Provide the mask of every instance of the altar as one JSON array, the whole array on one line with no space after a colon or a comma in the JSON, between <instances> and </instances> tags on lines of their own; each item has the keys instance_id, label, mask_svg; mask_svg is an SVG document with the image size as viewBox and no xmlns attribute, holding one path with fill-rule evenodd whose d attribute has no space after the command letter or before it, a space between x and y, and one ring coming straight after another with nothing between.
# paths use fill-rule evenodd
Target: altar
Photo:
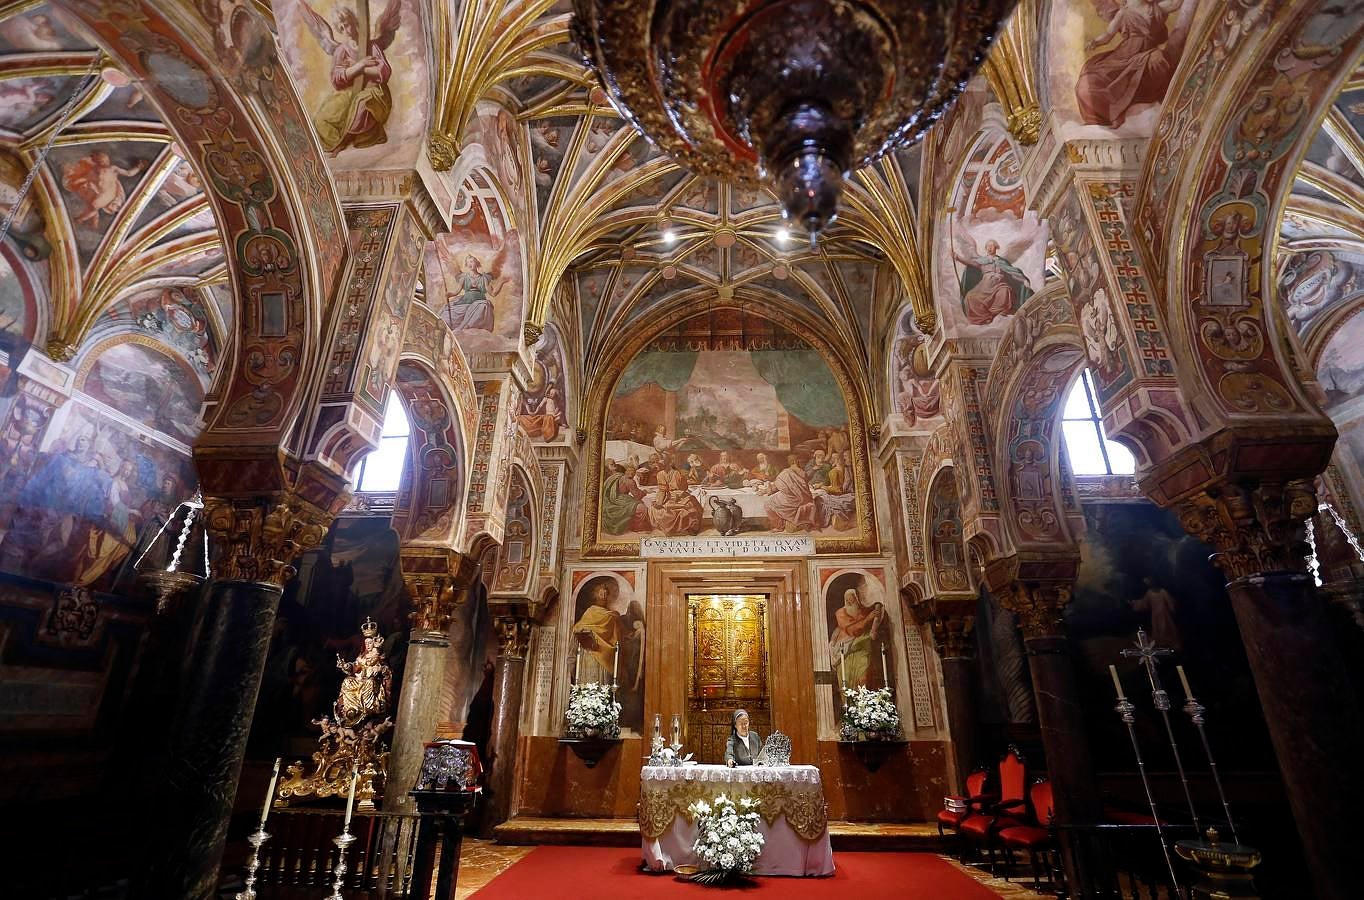
<instances>
[{"instance_id":1,"label":"altar","mask_svg":"<svg viewBox=\"0 0 1364 900\"><path fill-rule=\"evenodd\" d=\"M639 817L643 863L650 871L669 871L681 864L694 864L697 860L692 850L697 828L687 808L698 800L711 800L722 794L734 799L749 797L758 801L765 844L753 870L755 875L829 876L834 870L820 770L812 765L726 767L722 765L646 766L641 771Z\"/></svg>"}]
</instances>

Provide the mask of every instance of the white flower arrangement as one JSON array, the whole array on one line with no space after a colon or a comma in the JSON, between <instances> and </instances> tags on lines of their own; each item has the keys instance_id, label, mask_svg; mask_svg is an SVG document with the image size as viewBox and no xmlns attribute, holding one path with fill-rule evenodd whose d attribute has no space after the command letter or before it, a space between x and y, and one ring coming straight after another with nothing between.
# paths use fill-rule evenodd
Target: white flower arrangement
<instances>
[{"instance_id":1,"label":"white flower arrangement","mask_svg":"<svg viewBox=\"0 0 1364 900\"><path fill-rule=\"evenodd\" d=\"M840 732L843 740L857 740L861 734L872 733L882 737L897 738L902 734L900 714L889 687L873 690L861 686L854 688L844 688L845 703Z\"/></svg>"},{"instance_id":2,"label":"white flower arrangement","mask_svg":"<svg viewBox=\"0 0 1364 900\"><path fill-rule=\"evenodd\" d=\"M722 794L711 803L699 800L689 806L688 811L695 821L698 832L692 850L706 866L706 870L698 873L695 880L705 883L717 883L750 873L764 846L764 837L759 830L760 817L756 810L760 802L751 798L741 798L736 802Z\"/></svg>"},{"instance_id":3,"label":"white flower arrangement","mask_svg":"<svg viewBox=\"0 0 1364 900\"><path fill-rule=\"evenodd\" d=\"M565 714L566 736L579 738L591 735L614 739L620 736L619 719L622 704L615 701L610 684L585 683L572 685Z\"/></svg>"}]
</instances>

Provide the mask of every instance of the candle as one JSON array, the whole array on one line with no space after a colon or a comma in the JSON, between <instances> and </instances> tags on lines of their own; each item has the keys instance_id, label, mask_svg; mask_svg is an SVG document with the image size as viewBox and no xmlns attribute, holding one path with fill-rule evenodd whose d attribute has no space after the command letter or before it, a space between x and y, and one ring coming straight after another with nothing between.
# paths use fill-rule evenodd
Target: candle
<instances>
[{"instance_id":1,"label":"candle","mask_svg":"<svg viewBox=\"0 0 1364 900\"><path fill-rule=\"evenodd\" d=\"M267 820L274 794L281 765L281 758L277 758L275 762L272 775L261 814L260 821L260 830L263 831Z\"/></svg>"},{"instance_id":2,"label":"candle","mask_svg":"<svg viewBox=\"0 0 1364 900\"><path fill-rule=\"evenodd\" d=\"M1109 668L1111 677L1116 689L1118 698L1121 702L1126 699L1123 690L1115 665L1110 665Z\"/></svg>"},{"instance_id":3,"label":"candle","mask_svg":"<svg viewBox=\"0 0 1364 900\"><path fill-rule=\"evenodd\" d=\"M846 687L846 661L845 657L840 657L840 687Z\"/></svg>"},{"instance_id":4,"label":"candle","mask_svg":"<svg viewBox=\"0 0 1364 900\"><path fill-rule=\"evenodd\" d=\"M575 649L575 655L574 684L577 684L581 682L581 647Z\"/></svg>"},{"instance_id":5,"label":"candle","mask_svg":"<svg viewBox=\"0 0 1364 900\"><path fill-rule=\"evenodd\" d=\"M654 724L653 733L655 738L661 739L661 714L656 713L654 719Z\"/></svg>"},{"instance_id":6,"label":"candle","mask_svg":"<svg viewBox=\"0 0 1364 900\"><path fill-rule=\"evenodd\" d=\"M1182 665L1177 665L1176 670L1186 695L1186 700L1193 700L1193 694Z\"/></svg>"},{"instance_id":7,"label":"candle","mask_svg":"<svg viewBox=\"0 0 1364 900\"><path fill-rule=\"evenodd\" d=\"M619 656L619 644L616 644L613 660L613 669L612 684L614 687L617 683Z\"/></svg>"},{"instance_id":8,"label":"candle","mask_svg":"<svg viewBox=\"0 0 1364 900\"><path fill-rule=\"evenodd\" d=\"M352 777L346 809L343 831L348 831L352 818L353 806L358 778L358 766L353 769Z\"/></svg>"},{"instance_id":9,"label":"candle","mask_svg":"<svg viewBox=\"0 0 1364 900\"><path fill-rule=\"evenodd\" d=\"M881 643L881 656L883 680L883 686L889 687L889 673L885 648L885 644Z\"/></svg>"},{"instance_id":10,"label":"candle","mask_svg":"<svg viewBox=\"0 0 1364 900\"><path fill-rule=\"evenodd\" d=\"M681 718L679 714L674 714L672 720L672 742L674 746L681 746Z\"/></svg>"}]
</instances>

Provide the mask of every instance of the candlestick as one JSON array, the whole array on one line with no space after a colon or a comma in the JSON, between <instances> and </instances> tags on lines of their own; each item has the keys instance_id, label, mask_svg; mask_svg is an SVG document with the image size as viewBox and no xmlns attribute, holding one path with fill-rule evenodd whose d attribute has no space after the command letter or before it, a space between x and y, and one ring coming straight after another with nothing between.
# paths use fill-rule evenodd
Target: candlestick
<instances>
[{"instance_id":1,"label":"candlestick","mask_svg":"<svg viewBox=\"0 0 1364 900\"><path fill-rule=\"evenodd\" d=\"M840 655L840 687L846 689L847 684L846 671L846 658Z\"/></svg>"},{"instance_id":2,"label":"candlestick","mask_svg":"<svg viewBox=\"0 0 1364 900\"><path fill-rule=\"evenodd\" d=\"M1121 701L1126 700L1122 685L1114 665L1109 665L1110 674L1116 689L1118 699Z\"/></svg>"},{"instance_id":3,"label":"candlestick","mask_svg":"<svg viewBox=\"0 0 1364 900\"><path fill-rule=\"evenodd\" d=\"M613 661L612 684L613 688L617 685L619 657L619 643L617 643L613 657Z\"/></svg>"},{"instance_id":4,"label":"candlestick","mask_svg":"<svg viewBox=\"0 0 1364 900\"><path fill-rule=\"evenodd\" d=\"M353 806L358 779L358 765L353 768L352 778L347 803L343 830L348 830L350 824L352 819Z\"/></svg>"},{"instance_id":5,"label":"candlestick","mask_svg":"<svg viewBox=\"0 0 1364 900\"><path fill-rule=\"evenodd\" d=\"M1177 665L1176 670L1186 695L1186 700L1193 700L1193 694L1182 665Z\"/></svg>"},{"instance_id":6,"label":"candlestick","mask_svg":"<svg viewBox=\"0 0 1364 900\"><path fill-rule=\"evenodd\" d=\"M880 651L882 665L883 683L883 687L889 687L889 671L887 665L887 659L884 642L881 642Z\"/></svg>"},{"instance_id":7,"label":"candlestick","mask_svg":"<svg viewBox=\"0 0 1364 900\"><path fill-rule=\"evenodd\" d=\"M681 718L680 714L674 714L672 718L672 745L675 751L682 746L681 737Z\"/></svg>"},{"instance_id":8,"label":"candlestick","mask_svg":"<svg viewBox=\"0 0 1364 900\"><path fill-rule=\"evenodd\" d=\"M277 758L274 764L273 771L263 806L260 819L260 829L263 830L268 817L274 795L282 760L282 758Z\"/></svg>"}]
</instances>

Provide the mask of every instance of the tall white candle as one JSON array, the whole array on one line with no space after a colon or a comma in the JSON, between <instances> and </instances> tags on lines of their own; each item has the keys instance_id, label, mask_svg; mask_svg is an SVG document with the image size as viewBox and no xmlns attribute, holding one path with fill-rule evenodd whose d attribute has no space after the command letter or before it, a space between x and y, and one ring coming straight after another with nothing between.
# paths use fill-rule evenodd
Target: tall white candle
<instances>
[{"instance_id":1,"label":"tall white candle","mask_svg":"<svg viewBox=\"0 0 1364 900\"><path fill-rule=\"evenodd\" d=\"M575 649L574 685L581 683L581 647Z\"/></svg>"},{"instance_id":2,"label":"tall white candle","mask_svg":"<svg viewBox=\"0 0 1364 900\"><path fill-rule=\"evenodd\" d=\"M1121 702L1126 699L1123 690L1115 665L1110 665L1109 668L1111 677L1116 689L1118 698Z\"/></svg>"},{"instance_id":3,"label":"tall white candle","mask_svg":"<svg viewBox=\"0 0 1364 900\"><path fill-rule=\"evenodd\" d=\"M1193 694L1182 665L1177 665L1176 670L1186 695L1186 700L1193 700Z\"/></svg>"},{"instance_id":4,"label":"tall white candle","mask_svg":"<svg viewBox=\"0 0 1364 900\"><path fill-rule=\"evenodd\" d=\"M617 683L619 658L619 643L615 646L615 651L613 657L613 665L612 684L614 687Z\"/></svg>"},{"instance_id":5,"label":"tall white candle","mask_svg":"<svg viewBox=\"0 0 1364 900\"><path fill-rule=\"evenodd\" d=\"M353 772L346 809L343 831L348 829L352 819L353 807L358 778L358 767L354 767Z\"/></svg>"},{"instance_id":6,"label":"tall white candle","mask_svg":"<svg viewBox=\"0 0 1364 900\"><path fill-rule=\"evenodd\" d=\"M846 657L840 657L840 687L844 689L847 685L846 670Z\"/></svg>"},{"instance_id":7,"label":"tall white candle","mask_svg":"<svg viewBox=\"0 0 1364 900\"><path fill-rule=\"evenodd\" d=\"M887 665L887 658L884 642L881 645L881 656L883 680L883 686L889 687L889 671Z\"/></svg>"},{"instance_id":8,"label":"tall white candle","mask_svg":"<svg viewBox=\"0 0 1364 900\"><path fill-rule=\"evenodd\" d=\"M272 775L261 814L260 821L260 830L263 830L267 820L272 803L276 787L278 777L281 765L281 758L277 758L275 762Z\"/></svg>"}]
</instances>

